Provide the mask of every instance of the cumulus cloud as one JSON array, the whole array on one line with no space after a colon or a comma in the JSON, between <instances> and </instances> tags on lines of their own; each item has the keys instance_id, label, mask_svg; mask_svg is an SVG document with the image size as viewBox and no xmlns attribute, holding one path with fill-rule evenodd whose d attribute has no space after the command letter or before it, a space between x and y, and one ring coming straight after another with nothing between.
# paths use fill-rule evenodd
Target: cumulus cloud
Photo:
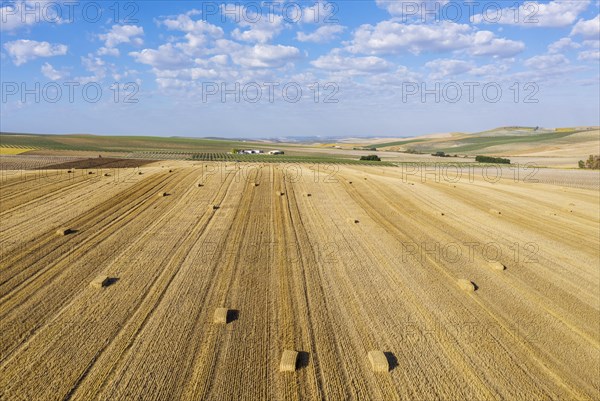
<instances>
[{"instance_id":1,"label":"cumulus cloud","mask_svg":"<svg viewBox=\"0 0 600 401\"><path fill-rule=\"evenodd\" d=\"M581 19L576 23L571 32L571 36L577 35L581 35L585 38L594 39L600 38L600 14L594 18L590 20L585 20Z\"/></svg>"},{"instance_id":2,"label":"cumulus cloud","mask_svg":"<svg viewBox=\"0 0 600 401\"><path fill-rule=\"evenodd\" d=\"M438 59L427 62L424 66L431 71L430 78L433 79L443 79L457 76L463 74L467 74L475 76L497 76L508 71L511 60L503 60L500 62L478 66L474 63L475 62L457 59Z\"/></svg>"},{"instance_id":3,"label":"cumulus cloud","mask_svg":"<svg viewBox=\"0 0 600 401\"><path fill-rule=\"evenodd\" d=\"M261 43L265 43L271 40L280 34L285 25L283 16L269 13L265 15L259 14L253 9L240 4L221 4L221 13L237 23L238 27L231 32L232 37L237 40L248 42Z\"/></svg>"},{"instance_id":4,"label":"cumulus cloud","mask_svg":"<svg viewBox=\"0 0 600 401\"><path fill-rule=\"evenodd\" d=\"M499 10L491 9L485 14L478 14L471 17L471 22L478 24L487 23L513 25L519 25L527 27L563 27L568 26L574 23L579 15L587 9L591 0L554 0L548 3L542 3L534 1L528 1L522 4L517 10L512 5Z\"/></svg>"},{"instance_id":5,"label":"cumulus cloud","mask_svg":"<svg viewBox=\"0 0 600 401\"><path fill-rule=\"evenodd\" d=\"M250 29L243 29L237 28L233 30L231 34L234 39L248 42L263 43L270 41L280 34L284 26L283 21L283 17L279 16L275 16L272 22L266 19L262 19L256 23L252 23L248 21L241 21L239 24L240 27Z\"/></svg>"},{"instance_id":6,"label":"cumulus cloud","mask_svg":"<svg viewBox=\"0 0 600 401\"><path fill-rule=\"evenodd\" d=\"M588 50L581 51L578 55L578 60L585 61L600 61L600 38L593 40L585 40L581 45Z\"/></svg>"},{"instance_id":7,"label":"cumulus cloud","mask_svg":"<svg viewBox=\"0 0 600 401\"><path fill-rule=\"evenodd\" d=\"M192 57L198 57L206 54L206 50L209 45L216 40L224 36L224 32L222 28L200 19L195 21L190 17L197 14L194 10L185 14L181 14L173 18L167 18L159 23L171 30L184 32L186 41L175 44L178 49L182 50L185 55Z\"/></svg>"},{"instance_id":8,"label":"cumulus cloud","mask_svg":"<svg viewBox=\"0 0 600 401\"><path fill-rule=\"evenodd\" d=\"M158 47L157 49L144 49L138 52L130 52L129 55L133 57L138 63L146 64L158 69L183 68L190 65L192 61L186 56L176 49L171 42Z\"/></svg>"},{"instance_id":9,"label":"cumulus cloud","mask_svg":"<svg viewBox=\"0 0 600 401\"><path fill-rule=\"evenodd\" d=\"M562 54L542 54L526 59L523 64L527 68L523 71L512 74L509 78L514 81L543 83L544 82L556 82L554 83L564 82L578 76L586 71L588 68L580 63L572 63L569 58Z\"/></svg>"},{"instance_id":10,"label":"cumulus cloud","mask_svg":"<svg viewBox=\"0 0 600 401\"><path fill-rule=\"evenodd\" d=\"M360 26L356 31L353 39L348 46L348 50L354 53L377 54L391 54L406 51L416 54L427 52L437 52L465 50L474 55L483 56L483 55L503 57L510 57L524 50L525 46L523 42L500 38L496 37L491 31L477 31L472 27L466 24L459 24L447 21L435 24L403 24L390 20L381 22L374 26L369 24Z\"/></svg>"},{"instance_id":11,"label":"cumulus cloud","mask_svg":"<svg viewBox=\"0 0 600 401\"><path fill-rule=\"evenodd\" d=\"M33 40L28 40L23 39L5 43L4 47L12 59L14 64L18 66L40 57L50 57L64 55L67 53L68 47L63 44L51 44L48 42L41 42Z\"/></svg>"},{"instance_id":12,"label":"cumulus cloud","mask_svg":"<svg viewBox=\"0 0 600 401\"><path fill-rule=\"evenodd\" d=\"M311 62L312 65L320 69L335 71L349 71L355 74L374 72L380 72L388 70L391 68L392 64L381 58L373 56L364 57L344 56L339 49L335 49L327 55L322 56Z\"/></svg>"},{"instance_id":13,"label":"cumulus cloud","mask_svg":"<svg viewBox=\"0 0 600 401\"><path fill-rule=\"evenodd\" d=\"M81 57L81 62L86 71L90 72L93 75L78 77L75 80L81 83L93 82L97 82L102 80L106 77L108 68L104 60L92 54L87 54L89 55Z\"/></svg>"},{"instance_id":14,"label":"cumulus cloud","mask_svg":"<svg viewBox=\"0 0 600 401\"><path fill-rule=\"evenodd\" d=\"M594 40L587 40L583 41L582 45L587 48L595 49L596 50L600 50L600 38L598 38Z\"/></svg>"},{"instance_id":15,"label":"cumulus cloud","mask_svg":"<svg viewBox=\"0 0 600 401\"><path fill-rule=\"evenodd\" d=\"M341 25L325 25L321 26L311 33L297 32L296 39L301 42L327 43L334 39L345 30L345 27Z\"/></svg>"},{"instance_id":16,"label":"cumulus cloud","mask_svg":"<svg viewBox=\"0 0 600 401\"><path fill-rule=\"evenodd\" d=\"M212 79L216 79L219 77L219 73L216 69L197 67L191 67L193 68L188 68L173 70L156 70L157 81L163 85L170 82L174 79L179 80L187 80Z\"/></svg>"},{"instance_id":17,"label":"cumulus cloud","mask_svg":"<svg viewBox=\"0 0 600 401\"><path fill-rule=\"evenodd\" d=\"M472 43L470 47L470 51L473 55L480 56L485 56L510 57L519 53L525 49L525 46L523 42L500 38L496 38L492 32L488 31L477 31L472 37Z\"/></svg>"},{"instance_id":18,"label":"cumulus cloud","mask_svg":"<svg viewBox=\"0 0 600 401\"><path fill-rule=\"evenodd\" d=\"M280 45L258 44L252 47L244 46L231 54L232 61L238 65L249 68L279 68L284 66L296 59L300 58L300 51L297 47Z\"/></svg>"},{"instance_id":19,"label":"cumulus cloud","mask_svg":"<svg viewBox=\"0 0 600 401\"><path fill-rule=\"evenodd\" d=\"M432 71L431 76L432 79L442 79L447 77L459 75L465 73L470 72L474 67L472 63L467 61L454 59L436 59L438 60L433 60L426 63L424 66Z\"/></svg>"},{"instance_id":20,"label":"cumulus cloud","mask_svg":"<svg viewBox=\"0 0 600 401\"><path fill-rule=\"evenodd\" d=\"M514 63L514 59L503 59L501 63L490 64L479 66L473 67L469 72L469 74L477 76L485 76L492 77L496 78L507 72L510 68L510 64Z\"/></svg>"},{"instance_id":21,"label":"cumulus cloud","mask_svg":"<svg viewBox=\"0 0 600 401\"><path fill-rule=\"evenodd\" d=\"M562 38L552 43L548 47L548 54L556 54L562 51L572 49L576 49L581 47L581 45L575 42L569 38Z\"/></svg>"},{"instance_id":22,"label":"cumulus cloud","mask_svg":"<svg viewBox=\"0 0 600 401\"><path fill-rule=\"evenodd\" d=\"M229 80L242 81L251 77L257 77L264 71L272 72L276 69L293 66L293 61L301 57L300 49L292 46L276 45L264 43L274 37L281 24L277 22L272 26L260 25L255 27L241 21L232 32L232 36L242 42L257 42L249 45L225 38L225 33L222 28L202 20L195 20L191 18L198 13L188 13L162 19L159 24L170 30L186 33L182 38L170 37L168 42L154 49L146 49L129 53L137 62L151 66L158 85L161 89L193 90L200 80Z\"/></svg>"},{"instance_id":23,"label":"cumulus cloud","mask_svg":"<svg viewBox=\"0 0 600 401\"><path fill-rule=\"evenodd\" d=\"M175 30L188 33L201 34L208 35L215 38L224 36L224 32L222 28L207 22L201 19L194 20L190 17L196 14L195 12L189 12L185 14L180 14L173 18L164 19L161 23L170 30Z\"/></svg>"},{"instance_id":24,"label":"cumulus cloud","mask_svg":"<svg viewBox=\"0 0 600 401\"><path fill-rule=\"evenodd\" d=\"M387 90L391 87L399 87L408 82L418 82L423 81L424 77L419 73L411 71L405 66L397 65L394 70L387 72L369 74L365 79L368 84L373 86L374 90Z\"/></svg>"},{"instance_id":25,"label":"cumulus cloud","mask_svg":"<svg viewBox=\"0 0 600 401\"><path fill-rule=\"evenodd\" d=\"M583 51L578 54L578 60L585 61L593 61L600 62L600 51L596 50L585 50L587 51Z\"/></svg>"},{"instance_id":26,"label":"cumulus cloud","mask_svg":"<svg viewBox=\"0 0 600 401\"><path fill-rule=\"evenodd\" d=\"M41 68L41 71L44 76L53 81L57 81L63 79L67 74L64 72L56 70L51 64L46 62Z\"/></svg>"},{"instance_id":27,"label":"cumulus cloud","mask_svg":"<svg viewBox=\"0 0 600 401\"><path fill-rule=\"evenodd\" d=\"M535 56L525 60L524 65L529 68L539 70L544 70L553 69L557 67L569 65L570 61L562 54L553 54L551 55L541 55Z\"/></svg>"},{"instance_id":28,"label":"cumulus cloud","mask_svg":"<svg viewBox=\"0 0 600 401\"><path fill-rule=\"evenodd\" d=\"M105 42L105 47L110 49L124 43L139 45L143 45L143 40L141 37L144 33L143 27L132 25L113 25L111 29L108 33L98 35L100 39Z\"/></svg>"},{"instance_id":29,"label":"cumulus cloud","mask_svg":"<svg viewBox=\"0 0 600 401\"><path fill-rule=\"evenodd\" d=\"M216 64L223 65L227 65L229 57L227 55L223 54L219 55L216 55L210 58L208 61Z\"/></svg>"},{"instance_id":30,"label":"cumulus cloud","mask_svg":"<svg viewBox=\"0 0 600 401\"><path fill-rule=\"evenodd\" d=\"M97 52L98 55L103 56L112 56L116 57L120 55L120 51L116 48L111 48L101 47Z\"/></svg>"},{"instance_id":31,"label":"cumulus cloud","mask_svg":"<svg viewBox=\"0 0 600 401\"><path fill-rule=\"evenodd\" d=\"M392 21L383 21L374 26L369 24L361 25L354 34L354 38L349 46L349 50L356 53L378 54L395 53L406 50L418 54L424 51L454 50L466 47L468 43L468 36L471 30L469 26L449 23L433 25L407 25Z\"/></svg>"}]
</instances>

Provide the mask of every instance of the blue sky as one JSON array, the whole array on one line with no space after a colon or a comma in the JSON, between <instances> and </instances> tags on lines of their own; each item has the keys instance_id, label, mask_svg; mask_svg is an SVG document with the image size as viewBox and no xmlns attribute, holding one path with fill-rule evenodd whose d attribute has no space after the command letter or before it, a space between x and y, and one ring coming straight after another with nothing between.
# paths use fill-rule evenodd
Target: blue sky
<instances>
[{"instance_id":1,"label":"blue sky","mask_svg":"<svg viewBox=\"0 0 600 401\"><path fill-rule=\"evenodd\" d=\"M599 2L595 0L525 2L521 1L479 1L470 5L462 1L439 0L413 1L408 0L227 2L173 1L113 2L31 0L0 2L1 6L2 131L21 132L245 137L326 136L404 136L453 131L476 131L504 125L545 126L599 125L600 37Z\"/></svg>"}]
</instances>

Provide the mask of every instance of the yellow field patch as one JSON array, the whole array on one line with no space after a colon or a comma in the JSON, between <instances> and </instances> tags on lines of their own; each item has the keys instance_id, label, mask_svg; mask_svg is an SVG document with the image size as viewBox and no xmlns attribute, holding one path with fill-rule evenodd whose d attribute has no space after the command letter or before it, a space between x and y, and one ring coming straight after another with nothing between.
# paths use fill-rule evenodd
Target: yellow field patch
<instances>
[{"instance_id":1,"label":"yellow field patch","mask_svg":"<svg viewBox=\"0 0 600 401\"><path fill-rule=\"evenodd\" d=\"M0 147L0 155L16 155L24 153L33 150L32 148L20 148L4 147Z\"/></svg>"}]
</instances>

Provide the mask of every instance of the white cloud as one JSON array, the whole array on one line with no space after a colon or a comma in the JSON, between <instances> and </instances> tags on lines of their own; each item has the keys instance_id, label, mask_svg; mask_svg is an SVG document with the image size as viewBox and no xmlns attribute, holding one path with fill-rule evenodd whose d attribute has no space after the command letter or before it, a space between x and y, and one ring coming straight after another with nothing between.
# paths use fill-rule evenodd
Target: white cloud
<instances>
[{"instance_id":1,"label":"white cloud","mask_svg":"<svg viewBox=\"0 0 600 401\"><path fill-rule=\"evenodd\" d=\"M345 30L345 27L341 25L323 25L318 28L313 32L307 34L303 32L297 32L296 39L301 42L327 43L334 39Z\"/></svg>"},{"instance_id":2,"label":"white cloud","mask_svg":"<svg viewBox=\"0 0 600 401\"><path fill-rule=\"evenodd\" d=\"M471 30L470 26L448 23L433 25L406 25L391 21L382 21L375 26L367 24L361 26L354 32L354 38L349 46L349 50L356 53L377 54L394 53L406 50L416 54L426 51L455 50L468 46L468 36Z\"/></svg>"},{"instance_id":3,"label":"white cloud","mask_svg":"<svg viewBox=\"0 0 600 401\"><path fill-rule=\"evenodd\" d=\"M477 31L469 25L455 23L447 21L435 24L403 24L392 21L382 21L375 26L367 24L359 27L354 34L354 38L348 46L348 50L354 53L377 54L391 54L406 51L416 54L427 52L437 52L465 50L474 55L481 56L485 55L503 57L509 57L522 51L525 47L524 43L495 37L494 33L487 31Z\"/></svg>"},{"instance_id":4,"label":"white cloud","mask_svg":"<svg viewBox=\"0 0 600 401\"><path fill-rule=\"evenodd\" d=\"M442 79L450 77L454 77L463 74L467 74L475 76L498 76L508 71L511 62L515 60L504 59L500 62L478 66L471 61L467 61L458 59L437 59L426 63L424 66L431 70L430 79Z\"/></svg>"},{"instance_id":5,"label":"white cloud","mask_svg":"<svg viewBox=\"0 0 600 401\"><path fill-rule=\"evenodd\" d=\"M594 40L587 40L583 41L582 45L585 47L590 48L597 49L595 50L600 50L600 37Z\"/></svg>"},{"instance_id":6,"label":"white cloud","mask_svg":"<svg viewBox=\"0 0 600 401\"><path fill-rule=\"evenodd\" d=\"M227 65L229 57L226 55L215 55L209 59L210 62L221 65Z\"/></svg>"},{"instance_id":7,"label":"white cloud","mask_svg":"<svg viewBox=\"0 0 600 401\"><path fill-rule=\"evenodd\" d=\"M4 47L13 60L14 64L18 66L40 57L50 57L64 55L67 53L68 47L63 44L51 44L48 42L40 42L32 40L26 40L22 39L5 43Z\"/></svg>"},{"instance_id":8,"label":"white cloud","mask_svg":"<svg viewBox=\"0 0 600 401\"><path fill-rule=\"evenodd\" d=\"M565 66L570 64L570 62L564 55L560 54L555 54L551 55L541 55L535 56L525 60L524 65L529 68L539 70L546 70L558 68Z\"/></svg>"},{"instance_id":9,"label":"white cloud","mask_svg":"<svg viewBox=\"0 0 600 401\"><path fill-rule=\"evenodd\" d=\"M170 30L185 32L185 36L186 42L177 43L176 47L181 50L187 55L191 57L197 57L205 55L207 48L211 42L224 36L224 32L222 28L202 20L194 20L190 17L198 12L187 12L189 13L179 15L174 18L165 19L160 23Z\"/></svg>"},{"instance_id":10,"label":"white cloud","mask_svg":"<svg viewBox=\"0 0 600 401\"><path fill-rule=\"evenodd\" d=\"M80 82L95 82L103 80L106 76L107 72L107 67L105 62L101 58L97 57L92 54L88 54L88 56L81 57L82 64L87 71L92 73L92 76L84 77L79 77L75 79Z\"/></svg>"},{"instance_id":11,"label":"white cloud","mask_svg":"<svg viewBox=\"0 0 600 401\"><path fill-rule=\"evenodd\" d=\"M53 81L57 81L60 80L65 77L66 73L57 70L50 64L46 62L41 68L41 71L44 76Z\"/></svg>"},{"instance_id":12,"label":"white cloud","mask_svg":"<svg viewBox=\"0 0 600 401\"><path fill-rule=\"evenodd\" d=\"M277 15L268 13L264 15L256 13L253 8L248 8L240 4L221 4L221 13L237 23L238 27L231 32L232 37L237 40L256 43L265 43L271 40L280 34L284 27L284 19L282 15Z\"/></svg>"},{"instance_id":13,"label":"white cloud","mask_svg":"<svg viewBox=\"0 0 600 401\"><path fill-rule=\"evenodd\" d=\"M501 76L509 70L510 66L514 61L514 59L503 59L501 63L489 64L475 67L470 70L469 73L470 74L478 76L483 76L494 77L494 79Z\"/></svg>"},{"instance_id":14,"label":"white cloud","mask_svg":"<svg viewBox=\"0 0 600 401\"><path fill-rule=\"evenodd\" d=\"M242 47L231 55L231 57L234 63L247 68L277 68L282 67L300 57L300 52L298 48L290 46L278 45L258 44L252 47Z\"/></svg>"},{"instance_id":15,"label":"white cloud","mask_svg":"<svg viewBox=\"0 0 600 401\"><path fill-rule=\"evenodd\" d=\"M400 65L394 71L388 72L371 74L366 77L367 82L377 90L386 90L390 87L402 86L405 82L418 82L423 81L424 77L418 73L410 71L407 67Z\"/></svg>"},{"instance_id":16,"label":"white cloud","mask_svg":"<svg viewBox=\"0 0 600 401\"><path fill-rule=\"evenodd\" d=\"M170 43L168 43L158 47L158 49L144 49L138 52L130 52L129 55L133 57L138 63L146 64L158 69L184 68L187 65L191 64L191 59L180 52Z\"/></svg>"},{"instance_id":17,"label":"white cloud","mask_svg":"<svg viewBox=\"0 0 600 401\"><path fill-rule=\"evenodd\" d=\"M587 51L584 51L580 52L578 56L578 60L585 61L593 61L600 62L600 51L596 50L591 50Z\"/></svg>"},{"instance_id":18,"label":"white cloud","mask_svg":"<svg viewBox=\"0 0 600 401\"><path fill-rule=\"evenodd\" d=\"M234 29L231 34L234 39L248 42L265 43L279 35L283 28L283 17L275 16L272 22L264 18L257 22L253 23L246 21L242 21L239 23L240 27L246 28L250 29L243 30L239 28Z\"/></svg>"},{"instance_id":19,"label":"white cloud","mask_svg":"<svg viewBox=\"0 0 600 401\"><path fill-rule=\"evenodd\" d=\"M500 38L496 38L492 32L488 31L479 31L474 34L472 44L470 48L471 54L478 56L485 56L510 57L519 53L525 49L525 45L523 42Z\"/></svg>"},{"instance_id":20,"label":"white cloud","mask_svg":"<svg viewBox=\"0 0 600 401\"><path fill-rule=\"evenodd\" d=\"M340 49L335 49L328 54L323 56L311 62L312 65L320 69L335 71L349 71L354 74L373 72L380 72L389 70L391 68L392 64L382 58L373 56L364 57L342 56Z\"/></svg>"},{"instance_id":21,"label":"white cloud","mask_svg":"<svg viewBox=\"0 0 600 401\"><path fill-rule=\"evenodd\" d=\"M156 70L157 81L162 80L162 84L166 83L173 79L191 81L189 80L210 79L216 79L219 77L219 73L214 69L209 69L198 67L192 67L194 68L189 68L174 70Z\"/></svg>"},{"instance_id":22,"label":"white cloud","mask_svg":"<svg viewBox=\"0 0 600 401\"><path fill-rule=\"evenodd\" d=\"M97 52L98 55L103 56L112 56L116 57L120 55L120 51L116 48L111 48L101 47Z\"/></svg>"},{"instance_id":23,"label":"white cloud","mask_svg":"<svg viewBox=\"0 0 600 401\"><path fill-rule=\"evenodd\" d=\"M191 15L195 15L197 13L188 13L179 15L174 18L168 18L160 22L170 30L175 30L188 33L201 34L205 34L215 38L221 38L224 34L223 29L215 25L209 23L201 19L197 20L192 20Z\"/></svg>"},{"instance_id":24,"label":"white cloud","mask_svg":"<svg viewBox=\"0 0 600 401\"><path fill-rule=\"evenodd\" d=\"M590 50L585 50L581 51L578 55L578 60L585 61L599 61L600 57L599 58L600 52L600 38L593 40L587 40L583 41L582 46Z\"/></svg>"},{"instance_id":25,"label":"white cloud","mask_svg":"<svg viewBox=\"0 0 600 401\"><path fill-rule=\"evenodd\" d=\"M486 14L478 14L471 17L471 22L478 24L486 23L489 24L496 24L519 25L526 27L564 27L573 24L579 15L587 9L591 0L554 0L548 3L541 3L534 1L526 1L517 10L512 6L498 10L494 7L489 9Z\"/></svg>"},{"instance_id":26,"label":"white cloud","mask_svg":"<svg viewBox=\"0 0 600 401\"><path fill-rule=\"evenodd\" d=\"M514 82L535 82L539 84L543 82L552 82L556 84L560 84L578 77L589 68L579 63L572 63L564 54L542 54L530 58L524 61L525 70L517 72L509 76L503 77Z\"/></svg>"},{"instance_id":27,"label":"white cloud","mask_svg":"<svg viewBox=\"0 0 600 401\"><path fill-rule=\"evenodd\" d=\"M132 25L113 25L111 29L108 33L98 35L99 38L105 42L105 47L110 49L124 43L128 43L136 45L142 45L144 40L138 36L144 35L144 31L143 27Z\"/></svg>"},{"instance_id":28,"label":"white cloud","mask_svg":"<svg viewBox=\"0 0 600 401\"><path fill-rule=\"evenodd\" d=\"M213 47L204 49L204 54L200 57L193 58L184 52L180 43L175 44L169 43L160 46L156 49L143 49L142 51L129 53L137 62L149 65L157 70L180 69L191 68L194 64L205 67L212 63L219 65L227 65L229 58L235 64L247 68L280 68L300 57L300 51L297 47L279 45L259 44L252 46L243 45L236 42L224 39L218 39Z\"/></svg>"},{"instance_id":29,"label":"white cloud","mask_svg":"<svg viewBox=\"0 0 600 401\"><path fill-rule=\"evenodd\" d=\"M548 47L548 54L555 54L559 53L564 50L575 49L580 48L581 45L573 41L569 38L564 37L552 43Z\"/></svg>"},{"instance_id":30,"label":"white cloud","mask_svg":"<svg viewBox=\"0 0 600 401\"><path fill-rule=\"evenodd\" d=\"M462 60L452 59L436 59L438 60L433 60L426 63L424 66L432 71L431 78L434 79L442 79L450 76L454 76L469 72L474 68L473 63Z\"/></svg>"},{"instance_id":31,"label":"white cloud","mask_svg":"<svg viewBox=\"0 0 600 401\"><path fill-rule=\"evenodd\" d=\"M598 39L600 36L600 14L594 18L590 20L585 20L581 19L576 23L571 32L571 36L577 35L581 35L585 38L594 39Z\"/></svg>"}]
</instances>

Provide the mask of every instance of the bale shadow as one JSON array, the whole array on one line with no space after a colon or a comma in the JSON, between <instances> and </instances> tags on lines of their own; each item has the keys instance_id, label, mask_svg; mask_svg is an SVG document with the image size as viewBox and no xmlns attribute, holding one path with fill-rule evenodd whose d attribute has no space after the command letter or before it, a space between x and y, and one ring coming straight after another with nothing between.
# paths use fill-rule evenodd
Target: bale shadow
<instances>
[{"instance_id":1,"label":"bale shadow","mask_svg":"<svg viewBox=\"0 0 600 401\"><path fill-rule=\"evenodd\" d=\"M476 291L480 288L479 287L475 282L471 281L472 286L473 284L474 291Z\"/></svg>"},{"instance_id":2,"label":"bale shadow","mask_svg":"<svg viewBox=\"0 0 600 401\"><path fill-rule=\"evenodd\" d=\"M310 354L307 352L303 351L299 351L298 353L297 364L297 369L300 369L305 368L309 365L310 359Z\"/></svg>"},{"instance_id":3,"label":"bale shadow","mask_svg":"<svg viewBox=\"0 0 600 401\"><path fill-rule=\"evenodd\" d=\"M239 319L239 310L231 309L233 310L228 310L226 319L228 324L235 321Z\"/></svg>"},{"instance_id":4,"label":"bale shadow","mask_svg":"<svg viewBox=\"0 0 600 401\"><path fill-rule=\"evenodd\" d=\"M117 283L119 280L119 278L117 277L109 277L106 285L107 287Z\"/></svg>"},{"instance_id":5,"label":"bale shadow","mask_svg":"<svg viewBox=\"0 0 600 401\"><path fill-rule=\"evenodd\" d=\"M394 354L391 352L384 352L384 354L388 362L389 368L390 371L394 370L398 365L398 361Z\"/></svg>"}]
</instances>

